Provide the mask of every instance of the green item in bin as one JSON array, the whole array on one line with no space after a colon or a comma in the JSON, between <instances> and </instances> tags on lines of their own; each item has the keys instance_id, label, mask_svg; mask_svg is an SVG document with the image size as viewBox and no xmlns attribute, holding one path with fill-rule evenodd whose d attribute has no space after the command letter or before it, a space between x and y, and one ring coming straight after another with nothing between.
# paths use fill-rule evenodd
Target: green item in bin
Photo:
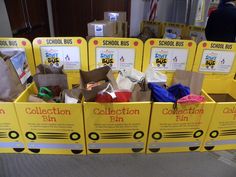
<instances>
[{"instance_id":1,"label":"green item in bin","mask_svg":"<svg viewBox=\"0 0 236 177\"><path fill-rule=\"evenodd\" d=\"M51 90L46 87L41 87L39 88L38 97L44 99L45 100L49 100L53 98L53 94Z\"/></svg>"}]
</instances>

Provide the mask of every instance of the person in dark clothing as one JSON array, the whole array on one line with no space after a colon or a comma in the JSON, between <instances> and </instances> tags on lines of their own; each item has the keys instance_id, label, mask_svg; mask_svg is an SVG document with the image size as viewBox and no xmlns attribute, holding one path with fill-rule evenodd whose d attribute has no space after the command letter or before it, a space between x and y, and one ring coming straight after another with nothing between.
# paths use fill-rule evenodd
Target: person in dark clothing
<instances>
[{"instance_id":1,"label":"person in dark clothing","mask_svg":"<svg viewBox=\"0 0 236 177\"><path fill-rule=\"evenodd\" d=\"M206 36L207 40L212 41L231 42L235 42L236 36L236 0L222 0L218 7L218 9L212 12L208 20L207 25L205 31Z\"/></svg>"}]
</instances>

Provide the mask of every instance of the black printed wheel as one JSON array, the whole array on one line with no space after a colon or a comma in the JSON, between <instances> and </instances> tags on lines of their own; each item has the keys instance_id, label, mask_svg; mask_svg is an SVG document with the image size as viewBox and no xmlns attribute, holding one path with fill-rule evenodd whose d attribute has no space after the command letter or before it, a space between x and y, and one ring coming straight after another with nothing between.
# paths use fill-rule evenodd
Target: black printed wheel
<instances>
[{"instance_id":1,"label":"black printed wheel","mask_svg":"<svg viewBox=\"0 0 236 177\"><path fill-rule=\"evenodd\" d=\"M99 135L97 133L93 132L89 133L88 137L92 140L99 140Z\"/></svg>"},{"instance_id":2,"label":"black printed wheel","mask_svg":"<svg viewBox=\"0 0 236 177\"><path fill-rule=\"evenodd\" d=\"M139 139L143 138L144 134L142 131L138 131L133 135L134 139Z\"/></svg>"},{"instance_id":3,"label":"black printed wheel","mask_svg":"<svg viewBox=\"0 0 236 177\"><path fill-rule=\"evenodd\" d=\"M156 153L160 151L160 148L149 148L149 151L153 152L151 153Z\"/></svg>"},{"instance_id":4,"label":"black printed wheel","mask_svg":"<svg viewBox=\"0 0 236 177\"><path fill-rule=\"evenodd\" d=\"M200 146L197 146L193 147L189 147L190 152L191 151L196 151L199 147L200 149Z\"/></svg>"},{"instance_id":5,"label":"black printed wheel","mask_svg":"<svg viewBox=\"0 0 236 177\"><path fill-rule=\"evenodd\" d=\"M155 132L152 134L152 138L156 140L160 140L162 138L162 134L159 132Z\"/></svg>"},{"instance_id":6,"label":"black printed wheel","mask_svg":"<svg viewBox=\"0 0 236 177\"><path fill-rule=\"evenodd\" d=\"M218 137L219 133L219 131L215 130L211 132L210 135L211 138L214 138Z\"/></svg>"},{"instance_id":7,"label":"black printed wheel","mask_svg":"<svg viewBox=\"0 0 236 177\"><path fill-rule=\"evenodd\" d=\"M10 131L8 134L8 136L12 139L17 139L19 137L19 133L15 131Z\"/></svg>"},{"instance_id":8,"label":"black printed wheel","mask_svg":"<svg viewBox=\"0 0 236 177\"><path fill-rule=\"evenodd\" d=\"M25 134L26 138L27 138L31 140L36 140L36 135L32 132L28 132Z\"/></svg>"},{"instance_id":9,"label":"black printed wheel","mask_svg":"<svg viewBox=\"0 0 236 177\"><path fill-rule=\"evenodd\" d=\"M28 150L34 153L39 153L40 151L40 149L33 149L31 148Z\"/></svg>"},{"instance_id":10,"label":"black printed wheel","mask_svg":"<svg viewBox=\"0 0 236 177\"><path fill-rule=\"evenodd\" d=\"M100 153L101 149L89 149L89 151L96 154L96 153Z\"/></svg>"},{"instance_id":11,"label":"black printed wheel","mask_svg":"<svg viewBox=\"0 0 236 177\"><path fill-rule=\"evenodd\" d=\"M203 134L204 132L201 130L199 130L195 132L193 136L195 138L200 138Z\"/></svg>"},{"instance_id":12,"label":"black printed wheel","mask_svg":"<svg viewBox=\"0 0 236 177\"><path fill-rule=\"evenodd\" d=\"M70 151L74 154L80 154L84 151L82 150L72 150Z\"/></svg>"},{"instance_id":13,"label":"black printed wheel","mask_svg":"<svg viewBox=\"0 0 236 177\"><path fill-rule=\"evenodd\" d=\"M70 139L74 141L79 140L81 137L79 133L75 132L74 132L70 134Z\"/></svg>"},{"instance_id":14,"label":"black printed wheel","mask_svg":"<svg viewBox=\"0 0 236 177\"><path fill-rule=\"evenodd\" d=\"M142 151L144 149L142 148L132 148L132 150L134 153L138 153Z\"/></svg>"},{"instance_id":15,"label":"black printed wheel","mask_svg":"<svg viewBox=\"0 0 236 177\"><path fill-rule=\"evenodd\" d=\"M213 150L215 146L205 146L205 148L208 152L209 151Z\"/></svg>"}]
</instances>

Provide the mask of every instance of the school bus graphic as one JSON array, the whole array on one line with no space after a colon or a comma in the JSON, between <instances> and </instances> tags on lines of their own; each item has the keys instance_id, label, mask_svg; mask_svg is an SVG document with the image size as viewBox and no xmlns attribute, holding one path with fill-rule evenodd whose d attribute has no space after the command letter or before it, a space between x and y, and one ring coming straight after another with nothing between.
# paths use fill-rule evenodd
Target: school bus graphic
<instances>
[{"instance_id":1,"label":"school bus graphic","mask_svg":"<svg viewBox=\"0 0 236 177\"><path fill-rule=\"evenodd\" d=\"M106 66L113 67L114 63L114 56L113 51L106 50L106 51L101 52L100 56L101 62L97 64L99 64L99 66Z\"/></svg>"},{"instance_id":2,"label":"school bus graphic","mask_svg":"<svg viewBox=\"0 0 236 177\"><path fill-rule=\"evenodd\" d=\"M51 66L59 66L60 62L59 54L57 50L56 50L50 49L52 50L47 51L45 54L46 59L45 64L47 64Z\"/></svg>"},{"instance_id":3,"label":"school bus graphic","mask_svg":"<svg viewBox=\"0 0 236 177\"><path fill-rule=\"evenodd\" d=\"M168 52L166 51L159 51L161 52L157 52L155 55L155 65L158 67L165 67L168 61L167 56L168 56Z\"/></svg>"},{"instance_id":4,"label":"school bus graphic","mask_svg":"<svg viewBox=\"0 0 236 177\"><path fill-rule=\"evenodd\" d=\"M208 69L214 69L214 67L216 64L217 55L214 53L210 53L212 54L207 55L205 59L205 63L204 66Z\"/></svg>"}]
</instances>

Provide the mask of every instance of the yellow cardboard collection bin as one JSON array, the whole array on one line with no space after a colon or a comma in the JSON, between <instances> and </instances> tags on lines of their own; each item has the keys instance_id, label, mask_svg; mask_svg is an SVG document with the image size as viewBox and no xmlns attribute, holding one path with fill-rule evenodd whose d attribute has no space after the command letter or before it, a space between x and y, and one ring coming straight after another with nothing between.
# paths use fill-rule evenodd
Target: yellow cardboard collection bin
<instances>
[{"instance_id":1,"label":"yellow cardboard collection bin","mask_svg":"<svg viewBox=\"0 0 236 177\"><path fill-rule=\"evenodd\" d=\"M26 147L30 153L49 154L86 154L84 131L83 113L82 104L75 104L53 103L39 103L27 102L28 98L30 94L35 94L35 90L37 90L33 83L26 91L22 93L15 103L17 113L24 138L26 143Z\"/></svg>"},{"instance_id":2,"label":"yellow cardboard collection bin","mask_svg":"<svg viewBox=\"0 0 236 177\"><path fill-rule=\"evenodd\" d=\"M193 40L198 44L199 43L202 41L206 40L205 32L205 28L204 27L194 26L188 26L186 32L184 36L185 36L185 38Z\"/></svg>"},{"instance_id":3,"label":"yellow cardboard collection bin","mask_svg":"<svg viewBox=\"0 0 236 177\"><path fill-rule=\"evenodd\" d=\"M205 79L203 85L203 89L215 100L216 104L215 108L205 141L202 151L211 150L219 150L236 149L236 81L233 79L235 74L236 68L236 44L232 43L210 42L203 41L199 44L197 52L196 59L193 70L196 71L203 72L205 75Z\"/></svg>"},{"instance_id":4,"label":"yellow cardboard collection bin","mask_svg":"<svg viewBox=\"0 0 236 177\"><path fill-rule=\"evenodd\" d=\"M84 102L84 116L86 131L87 153L90 154L105 154L128 153L144 153L146 145L151 106L151 102L137 102L102 104L91 102ZM142 62L143 43L139 39L131 38L94 38L89 41L89 66L90 70L107 65L108 65L113 69L116 74L118 70L132 67L141 70Z\"/></svg>"},{"instance_id":5,"label":"yellow cardboard collection bin","mask_svg":"<svg viewBox=\"0 0 236 177\"><path fill-rule=\"evenodd\" d=\"M179 36L183 37L186 32L186 26L185 24L171 23L163 23L162 31L162 35L160 36L164 36L165 32L169 31L168 30L177 35L178 36Z\"/></svg>"},{"instance_id":6,"label":"yellow cardboard collection bin","mask_svg":"<svg viewBox=\"0 0 236 177\"><path fill-rule=\"evenodd\" d=\"M209 124L214 107L214 103L204 91L201 93L206 97L207 102L200 104L189 104L191 105L178 104L176 109L173 108L173 103L163 102L157 102L153 103L150 124L147 148L147 153L168 152L200 151L201 146ZM145 70L151 62L155 71L161 71L167 75L168 79L168 86L172 82L173 76L173 72L177 69L191 71L194 60L196 45L194 41L149 39L145 42L144 57L144 65L143 70Z\"/></svg>"},{"instance_id":7,"label":"yellow cardboard collection bin","mask_svg":"<svg viewBox=\"0 0 236 177\"><path fill-rule=\"evenodd\" d=\"M55 103L33 103L27 102L30 94L36 94L36 86L33 84L16 100L15 105L17 113L24 137L26 143L26 147L30 153L49 154L86 154L84 130L83 111L82 103L75 104ZM71 87L75 84L79 84L79 69L88 70L87 51L87 43L83 38L77 37L69 38L71 37L63 38L59 38L36 38L33 43L34 45L35 59L36 65L43 63L59 67L59 66L63 65L68 78L69 87Z\"/></svg>"},{"instance_id":8,"label":"yellow cardboard collection bin","mask_svg":"<svg viewBox=\"0 0 236 177\"><path fill-rule=\"evenodd\" d=\"M14 103L8 102L1 102L0 107L0 153L8 153L25 152L25 146L16 113L14 105ZM7 51L17 50L24 51L26 55L27 60L32 73L36 72L35 71L32 49L31 44L27 39L21 38L0 38L0 52ZM3 84L5 83L0 83Z\"/></svg>"},{"instance_id":9,"label":"yellow cardboard collection bin","mask_svg":"<svg viewBox=\"0 0 236 177\"><path fill-rule=\"evenodd\" d=\"M69 85L70 89L73 85L78 85L79 83L79 70L81 69L87 71L88 69L87 43L85 39L80 37L54 37L52 38L38 38L34 39L33 44L35 58L35 62L36 66L42 63L45 64L58 67L63 65L65 71L67 75Z\"/></svg>"},{"instance_id":10,"label":"yellow cardboard collection bin","mask_svg":"<svg viewBox=\"0 0 236 177\"><path fill-rule=\"evenodd\" d=\"M162 30L163 24L161 22L153 21L142 21L141 25L141 29L140 32L142 32L145 27L147 27L151 29L154 33L157 38L163 37L162 36L162 32L163 28Z\"/></svg>"}]
</instances>

